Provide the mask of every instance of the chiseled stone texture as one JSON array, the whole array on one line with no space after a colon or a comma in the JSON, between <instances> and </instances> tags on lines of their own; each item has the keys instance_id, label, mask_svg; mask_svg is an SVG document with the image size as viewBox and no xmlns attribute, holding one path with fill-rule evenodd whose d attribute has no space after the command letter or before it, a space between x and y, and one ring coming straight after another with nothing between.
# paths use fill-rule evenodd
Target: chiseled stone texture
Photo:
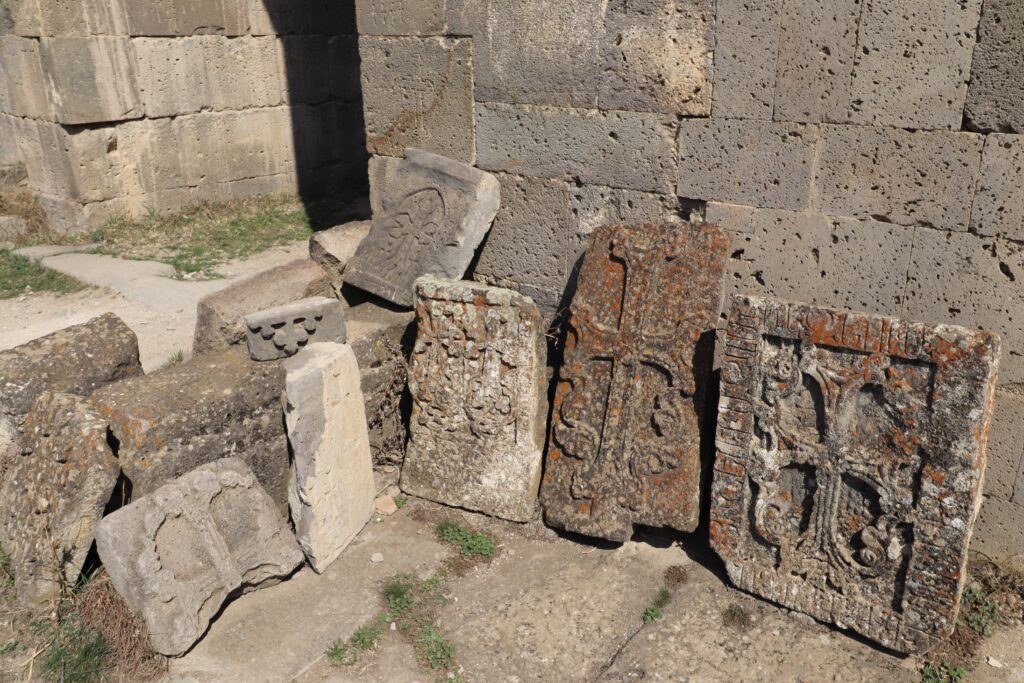
<instances>
[{"instance_id":1,"label":"chiseled stone texture","mask_svg":"<svg viewBox=\"0 0 1024 683\"><path fill-rule=\"evenodd\" d=\"M195 34L211 34L233 36L243 35L248 28L248 0L204 0L200 3L193 0L163 0L156 2L149 0L120 0L126 12L128 33L133 36L187 36Z\"/></svg>"},{"instance_id":2,"label":"chiseled stone texture","mask_svg":"<svg viewBox=\"0 0 1024 683\"><path fill-rule=\"evenodd\" d=\"M135 59L129 40L123 37L61 37L42 39L40 51L43 68L51 93L50 97L54 119L63 124L85 124L118 121L142 117L143 110L135 74Z\"/></svg>"},{"instance_id":3,"label":"chiseled stone texture","mask_svg":"<svg viewBox=\"0 0 1024 683\"><path fill-rule=\"evenodd\" d=\"M818 132L817 127L798 124L716 119L688 119L681 122L678 141L679 159L677 195L691 199L715 200L769 208L799 210L809 206Z\"/></svg>"},{"instance_id":4,"label":"chiseled stone texture","mask_svg":"<svg viewBox=\"0 0 1024 683\"><path fill-rule=\"evenodd\" d=\"M780 16L784 0L716 0L713 106L712 113L717 118L730 118L772 120L776 81L776 66L778 58L781 27Z\"/></svg>"},{"instance_id":5,"label":"chiseled stone texture","mask_svg":"<svg viewBox=\"0 0 1024 683\"><path fill-rule=\"evenodd\" d=\"M984 493L987 498L997 498L1007 501L1014 500L1016 487L1021 469L1024 450L1024 397L997 391L993 417L987 445L987 465L985 474Z\"/></svg>"},{"instance_id":6,"label":"chiseled stone texture","mask_svg":"<svg viewBox=\"0 0 1024 683\"><path fill-rule=\"evenodd\" d=\"M1024 27L1024 5L1016 0L985 0L975 48L965 112L966 119L975 129L1019 133L1024 133L1024 45L1020 40Z\"/></svg>"},{"instance_id":7,"label":"chiseled stone texture","mask_svg":"<svg viewBox=\"0 0 1024 683\"><path fill-rule=\"evenodd\" d=\"M380 198L380 210L375 206L371 230L349 262L344 275L344 281L400 305L411 307L414 300L413 283L419 277L426 274L457 279L463 276L479 245L489 229L500 204L500 187L496 178L461 162L419 150L409 149L404 162L389 165L384 168L383 194Z\"/></svg>"},{"instance_id":8,"label":"chiseled stone texture","mask_svg":"<svg viewBox=\"0 0 1024 683\"><path fill-rule=\"evenodd\" d=\"M261 487L250 469L238 458L225 458L198 468L105 517L96 529L97 550L116 590L132 610L141 614L148 628L150 644L156 652L171 656L182 655L202 636L225 602L243 592L249 592L275 583L291 574L302 562L302 554L284 519L279 515L269 495Z\"/></svg>"},{"instance_id":9,"label":"chiseled stone texture","mask_svg":"<svg viewBox=\"0 0 1024 683\"><path fill-rule=\"evenodd\" d=\"M374 504L375 488L359 369L354 351L347 344L316 342L286 363L285 415L293 456L292 473L289 488L289 506L298 542L314 570L320 574L337 558L370 519Z\"/></svg>"},{"instance_id":10,"label":"chiseled stone texture","mask_svg":"<svg viewBox=\"0 0 1024 683\"><path fill-rule=\"evenodd\" d=\"M270 309L250 314L245 317L247 344L252 360L267 361L294 356L313 339L317 341L345 343L346 339L345 316L341 302L333 298L311 297Z\"/></svg>"},{"instance_id":11,"label":"chiseled stone texture","mask_svg":"<svg viewBox=\"0 0 1024 683\"><path fill-rule=\"evenodd\" d=\"M883 0L863 0L864 5L860 14L859 41L852 85L851 122L906 128L959 130L961 126L982 0L913 0L896 4Z\"/></svg>"},{"instance_id":12,"label":"chiseled stone texture","mask_svg":"<svg viewBox=\"0 0 1024 683\"><path fill-rule=\"evenodd\" d=\"M550 442L541 494L547 523L563 529L614 540L629 540L636 524L693 531L698 525L701 474L700 445L701 408L711 368L712 336L729 239L719 228L702 224L666 223L658 225L608 226L595 231L580 272L554 404Z\"/></svg>"},{"instance_id":13,"label":"chiseled stone texture","mask_svg":"<svg viewBox=\"0 0 1024 683\"><path fill-rule=\"evenodd\" d=\"M676 176L675 119L662 114L587 110L496 104L477 104L478 166L483 169L539 177L568 179L575 178L584 183L668 193L672 191L672 179Z\"/></svg>"},{"instance_id":14,"label":"chiseled stone texture","mask_svg":"<svg viewBox=\"0 0 1024 683\"><path fill-rule=\"evenodd\" d=\"M359 41L363 106L365 117L367 149L372 154L400 156L405 148L412 147L443 155L471 164L475 162L472 45L468 39L402 37L394 38L361 36Z\"/></svg>"},{"instance_id":15,"label":"chiseled stone texture","mask_svg":"<svg viewBox=\"0 0 1024 683\"><path fill-rule=\"evenodd\" d=\"M983 553L987 556L997 560L1006 560L1021 554L1021 530L1024 526L1024 501L1013 502L994 497L986 496L976 523L975 531L972 537L971 550Z\"/></svg>"},{"instance_id":16,"label":"chiseled stone texture","mask_svg":"<svg viewBox=\"0 0 1024 683\"><path fill-rule=\"evenodd\" d=\"M310 258L321 266L327 274L335 291L342 285L344 271L359 245L369 232L371 225L371 221L355 221L314 233L309 240L309 252Z\"/></svg>"},{"instance_id":17,"label":"chiseled stone texture","mask_svg":"<svg viewBox=\"0 0 1024 683\"><path fill-rule=\"evenodd\" d=\"M946 230L966 231L969 224L973 191L979 173L983 136L968 133L941 131L910 131L851 125L839 126L826 125L821 127L821 151L815 181L818 209L824 214L870 218L879 218L902 224L923 224Z\"/></svg>"},{"instance_id":18,"label":"chiseled stone texture","mask_svg":"<svg viewBox=\"0 0 1024 683\"><path fill-rule=\"evenodd\" d=\"M0 85L3 89L0 93L5 96L0 105L6 114L22 117L49 119L51 115L47 81L43 71L39 45L39 41L15 36L0 35Z\"/></svg>"},{"instance_id":19,"label":"chiseled stone texture","mask_svg":"<svg viewBox=\"0 0 1024 683\"><path fill-rule=\"evenodd\" d=\"M967 549L979 507L1000 343L997 335L946 325L933 326L770 299L734 297L725 340L710 529L712 545L724 561L735 586L816 618L853 630L903 653L925 651L953 631L966 574Z\"/></svg>"},{"instance_id":20,"label":"chiseled stone texture","mask_svg":"<svg viewBox=\"0 0 1024 683\"><path fill-rule=\"evenodd\" d=\"M111 497L120 472L118 462L109 445L107 424L84 400L72 395L45 392L36 401L24 424L24 437L12 461L6 478L0 486L0 500L4 501L0 518L0 538L11 559L18 599L22 605L31 609L52 606L60 599L64 585L75 585L92 544L94 529Z\"/></svg>"},{"instance_id":21,"label":"chiseled stone texture","mask_svg":"<svg viewBox=\"0 0 1024 683\"><path fill-rule=\"evenodd\" d=\"M178 365L144 376L107 386L94 393L90 400L110 423L112 433L119 443L118 455L123 472L132 482L134 495L147 495L168 481L200 465L229 456L237 456L248 464L285 515L287 508L288 454L280 395L284 388L284 371L279 362L259 363L250 360L245 348L233 348L196 357Z\"/></svg>"},{"instance_id":22,"label":"chiseled stone texture","mask_svg":"<svg viewBox=\"0 0 1024 683\"><path fill-rule=\"evenodd\" d=\"M6 415L19 423L42 391L68 393L85 396L103 385L139 375L143 372L139 359L138 341L134 333L114 314L108 313L82 324L66 328L6 351L0 351L0 414Z\"/></svg>"},{"instance_id":23,"label":"chiseled stone texture","mask_svg":"<svg viewBox=\"0 0 1024 683\"><path fill-rule=\"evenodd\" d=\"M413 400L409 442L401 478L401 490L420 497L524 523L534 516L541 475L547 408L546 341L539 311L530 299L510 290L427 277L417 280L417 339L411 360L409 387Z\"/></svg>"},{"instance_id":24,"label":"chiseled stone texture","mask_svg":"<svg viewBox=\"0 0 1024 683\"><path fill-rule=\"evenodd\" d=\"M356 0L355 7L359 35L392 36L423 36L440 35L445 33L445 0Z\"/></svg>"},{"instance_id":25,"label":"chiseled stone texture","mask_svg":"<svg viewBox=\"0 0 1024 683\"><path fill-rule=\"evenodd\" d=\"M982 156L980 175L974 199L971 220L971 232L986 236L996 236L1024 242L1024 183L1019 182L1024 172L1024 136L994 133L986 136Z\"/></svg>"}]
</instances>

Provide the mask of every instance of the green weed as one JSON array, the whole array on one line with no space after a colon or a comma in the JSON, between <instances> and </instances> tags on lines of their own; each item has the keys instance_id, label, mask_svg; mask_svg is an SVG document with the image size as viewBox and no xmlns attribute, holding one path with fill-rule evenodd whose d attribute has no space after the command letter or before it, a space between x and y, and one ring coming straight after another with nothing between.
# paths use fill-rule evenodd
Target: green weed
<instances>
[{"instance_id":1,"label":"green weed","mask_svg":"<svg viewBox=\"0 0 1024 683\"><path fill-rule=\"evenodd\" d=\"M86 284L53 270L45 268L31 260L14 254L7 250L0 249L0 299L14 298L28 292L51 292L59 294L70 293L84 289Z\"/></svg>"},{"instance_id":2,"label":"green weed","mask_svg":"<svg viewBox=\"0 0 1024 683\"><path fill-rule=\"evenodd\" d=\"M643 614L643 619L644 623L649 623L663 619L663 610L658 607L648 607Z\"/></svg>"},{"instance_id":3,"label":"green weed","mask_svg":"<svg viewBox=\"0 0 1024 683\"><path fill-rule=\"evenodd\" d=\"M962 602L963 614L962 619L972 631L982 636L988 636L992 634L993 626L999 622L999 615L997 606L991 601L983 588L979 586L971 586L964 591Z\"/></svg>"},{"instance_id":4,"label":"green weed","mask_svg":"<svg viewBox=\"0 0 1024 683\"><path fill-rule=\"evenodd\" d=\"M413 607L415 582L410 575L398 575L383 587L382 593L386 601L390 615L393 619L406 613Z\"/></svg>"},{"instance_id":5,"label":"green weed","mask_svg":"<svg viewBox=\"0 0 1024 683\"><path fill-rule=\"evenodd\" d=\"M66 683L86 683L100 679L109 666L107 660L109 649L101 634L97 631L87 627L76 617L70 616L54 625L49 625L52 643L43 655L40 664L43 676Z\"/></svg>"},{"instance_id":6,"label":"green weed","mask_svg":"<svg viewBox=\"0 0 1024 683\"><path fill-rule=\"evenodd\" d=\"M443 541L459 548L462 555L469 557L475 556L486 557L496 556L497 548L493 538L487 534L472 532L455 523L446 521L438 523L436 527L437 536Z\"/></svg>"},{"instance_id":7,"label":"green weed","mask_svg":"<svg viewBox=\"0 0 1024 683\"><path fill-rule=\"evenodd\" d=\"M378 641L383 634L383 629L377 624L372 626L365 626L361 627L354 632L350 639L350 645L354 648L361 651L368 651L374 649Z\"/></svg>"},{"instance_id":8,"label":"green weed","mask_svg":"<svg viewBox=\"0 0 1024 683\"><path fill-rule=\"evenodd\" d=\"M355 655L346 644L340 641L335 641L326 651L325 653L330 663L336 666L352 664L355 662Z\"/></svg>"},{"instance_id":9,"label":"green weed","mask_svg":"<svg viewBox=\"0 0 1024 683\"><path fill-rule=\"evenodd\" d=\"M449 669L454 665L456 649L454 644L444 639L437 627L433 623L423 624L415 643L417 653L422 661L432 670Z\"/></svg>"},{"instance_id":10,"label":"green weed","mask_svg":"<svg viewBox=\"0 0 1024 683\"><path fill-rule=\"evenodd\" d=\"M402 508L408 503L408 498L404 496L395 496L394 500L397 510Z\"/></svg>"},{"instance_id":11,"label":"green weed","mask_svg":"<svg viewBox=\"0 0 1024 683\"><path fill-rule=\"evenodd\" d=\"M943 661L941 664L933 665L932 664L926 665L922 671L922 683L956 683L967 680L967 670L962 666L953 666Z\"/></svg>"}]
</instances>

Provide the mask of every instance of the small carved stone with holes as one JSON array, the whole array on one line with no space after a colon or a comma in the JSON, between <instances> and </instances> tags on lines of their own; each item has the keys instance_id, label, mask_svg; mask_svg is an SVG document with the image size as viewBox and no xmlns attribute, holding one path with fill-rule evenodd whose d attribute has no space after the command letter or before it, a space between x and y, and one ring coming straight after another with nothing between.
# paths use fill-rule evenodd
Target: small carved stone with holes
<instances>
[{"instance_id":1,"label":"small carved stone with holes","mask_svg":"<svg viewBox=\"0 0 1024 683\"><path fill-rule=\"evenodd\" d=\"M312 297L289 304L246 316L245 320L247 344L253 360L267 361L293 356L316 336L316 340L342 343L346 341L346 332L344 311L340 301L323 297Z\"/></svg>"}]
</instances>

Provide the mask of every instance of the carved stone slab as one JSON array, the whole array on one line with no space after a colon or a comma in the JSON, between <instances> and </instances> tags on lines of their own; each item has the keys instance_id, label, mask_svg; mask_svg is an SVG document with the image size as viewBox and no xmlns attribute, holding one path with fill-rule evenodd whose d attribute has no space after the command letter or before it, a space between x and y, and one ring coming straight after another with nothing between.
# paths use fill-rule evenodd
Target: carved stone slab
<instances>
[{"instance_id":1,"label":"carved stone slab","mask_svg":"<svg viewBox=\"0 0 1024 683\"><path fill-rule=\"evenodd\" d=\"M172 657L183 654L204 634L211 620L231 597L274 583L292 573L302 562L303 556L286 522L246 464L235 458L226 458L202 466L103 518L96 530L97 550L114 586L129 607L146 621L153 650Z\"/></svg>"},{"instance_id":2,"label":"carved stone slab","mask_svg":"<svg viewBox=\"0 0 1024 683\"><path fill-rule=\"evenodd\" d=\"M464 275L478 246L488 231L499 207L500 189L497 179L466 164L420 150L408 149L405 158L385 180L380 212L375 213L369 234L359 246L344 273L344 281L400 305L413 306L413 282L423 274L458 279Z\"/></svg>"},{"instance_id":3,"label":"carved stone slab","mask_svg":"<svg viewBox=\"0 0 1024 683\"><path fill-rule=\"evenodd\" d=\"M245 316L246 338L252 360L266 361L289 357L294 355L314 338L318 341L346 342L346 330L344 310L339 300L322 297L311 297L302 300Z\"/></svg>"},{"instance_id":4,"label":"carved stone slab","mask_svg":"<svg viewBox=\"0 0 1024 683\"><path fill-rule=\"evenodd\" d=\"M555 397L551 438L541 495L547 521L556 527L613 540L628 540L636 523L694 531L699 515L701 406L710 369L713 334L728 238L718 227L702 224L666 223L657 225L609 226L597 229L585 257L572 307L564 361Z\"/></svg>"},{"instance_id":5,"label":"carved stone slab","mask_svg":"<svg viewBox=\"0 0 1024 683\"><path fill-rule=\"evenodd\" d=\"M516 521L527 521L534 516L541 473L547 404L546 389L546 346L540 313L530 298L509 290L472 283L425 277L417 281L417 336L409 373L409 388L414 400L409 443L401 477L401 489L414 495Z\"/></svg>"},{"instance_id":6,"label":"carved stone slab","mask_svg":"<svg viewBox=\"0 0 1024 683\"><path fill-rule=\"evenodd\" d=\"M968 544L980 501L1000 342L995 335L947 325L933 326L800 304L738 296L733 299L724 349L710 528L712 545L725 561L731 580L740 588L819 619L858 632L898 651L924 651L953 630L964 583Z\"/></svg>"}]
</instances>

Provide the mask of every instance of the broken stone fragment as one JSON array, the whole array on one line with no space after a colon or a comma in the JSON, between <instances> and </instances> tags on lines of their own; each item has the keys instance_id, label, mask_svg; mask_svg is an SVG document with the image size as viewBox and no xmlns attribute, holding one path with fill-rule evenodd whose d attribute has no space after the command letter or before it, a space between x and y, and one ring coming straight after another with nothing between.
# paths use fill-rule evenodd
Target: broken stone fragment
<instances>
[{"instance_id":1,"label":"broken stone fragment","mask_svg":"<svg viewBox=\"0 0 1024 683\"><path fill-rule=\"evenodd\" d=\"M737 587L818 619L850 629L900 652L923 652L953 631L966 574L967 549L979 508L1000 346L998 336L949 325L932 326L873 315L737 295L733 300L724 345L710 524L711 541Z\"/></svg>"},{"instance_id":2,"label":"broken stone fragment","mask_svg":"<svg viewBox=\"0 0 1024 683\"><path fill-rule=\"evenodd\" d=\"M346 330L344 310L340 301L323 297L312 297L245 316L246 338L252 360L265 361L286 358L294 355L314 338L318 341L345 343L346 339Z\"/></svg>"},{"instance_id":3,"label":"broken stone fragment","mask_svg":"<svg viewBox=\"0 0 1024 683\"><path fill-rule=\"evenodd\" d=\"M401 477L401 490L420 497L516 521L527 521L534 516L541 473L547 406L546 340L540 314L531 299L511 290L426 276L417 281L417 338L410 365L409 388L414 400L409 442Z\"/></svg>"},{"instance_id":4,"label":"broken stone fragment","mask_svg":"<svg viewBox=\"0 0 1024 683\"><path fill-rule=\"evenodd\" d=\"M314 570L320 573L337 558L364 526L371 516L375 491L372 463L358 367L355 355L347 344L329 343L314 343L286 363L285 415L293 456L289 493L289 504L298 542Z\"/></svg>"},{"instance_id":5,"label":"broken stone fragment","mask_svg":"<svg viewBox=\"0 0 1024 683\"><path fill-rule=\"evenodd\" d=\"M97 549L113 585L129 607L145 619L152 649L167 656L180 656L200 639L225 602L242 594L277 582L292 573L302 562L302 554L286 523L250 469L238 458L227 458L196 469L103 518L96 531Z\"/></svg>"},{"instance_id":6,"label":"broken stone fragment","mask_svg":"<svg viewBox=\"0 0 1024 683\"><path fill-rule=\"evenodd\" d=\"M724 231L706 224L666 223L656 225L607 226L596 230L583 262L571 313L563 365L555 395L549 451L540 497L548 524L571 531L618 541L629 540L636 524L692 531L698 526L701 470L701 408L711 369L711 345L729 240Z\"/></svg>"},{"instance_id":7,"label":"broken stone fragment","mask_svg":"<svg viewBox=\"0 0 1024 683\"><path fill-rule=\"evenodd\" d=\"M362 241L345 270L344 282L406 307L413 306L413 283L419 276L427 275L458 279L464 275L479 245L490 228L500 203L500 187L496 178L467 164L419 150L408 149L405 160L387 168L380 210L375 212L368 236Z\"/></svg>"},{"instance_id":8,"label":"broken stone fragment","mask_svg":"<svg viewBox=\"0 0 1024 683\"><path fill-rule=\"evenodd\" d=\"M46 392L39 397L26 418L20 448L12 453L8 476L0 489L0 538L11 560L19 603L30 609L52 606L62 595L62 591L76 582L92 544L94 529L110 500L121 471L108 443L108 424L84 400L72 395Z\"/></svg>"},{"instance_id":9,"label":"broken stone fragment","mask_svg":"<svg viewBox=\"0 0 1024 683\"><path fill-rule=\"evenodd\" d=\"M335 293L340 289L343 279L343 274L346 267L359 245L369 232L371 221L356 221L314 233L309 240L309 250L310 258L319 264L323 268L330 280Z\"/></svg>"}]
</instances>

